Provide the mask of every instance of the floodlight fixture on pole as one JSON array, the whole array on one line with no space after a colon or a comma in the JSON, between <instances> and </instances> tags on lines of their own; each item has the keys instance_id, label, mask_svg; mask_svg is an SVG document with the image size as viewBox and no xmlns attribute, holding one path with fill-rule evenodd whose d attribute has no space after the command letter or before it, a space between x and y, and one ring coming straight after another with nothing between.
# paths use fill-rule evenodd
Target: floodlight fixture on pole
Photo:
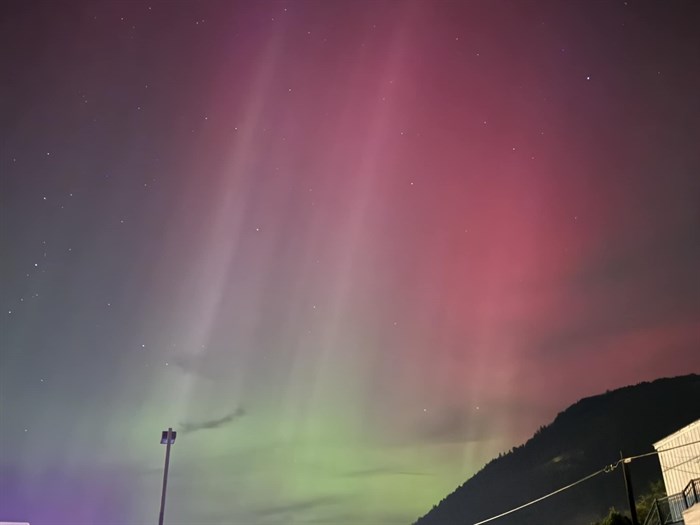
<instances>
[{"instance_id":1,"label":"floodlight fixture on pole","mask_svg":"<svg viewBox=\"0 0 700 525\"><path fill-rule=\"evenodd\" d=\"M165 504L168 474L170 454L170 446L175 443L177 432L170 428L166 431L163 431L160 443L166 445L166 450L164 471L161 502L159 517L159 525L163 525L164 519Z\"/></svg>"}]
</instances>

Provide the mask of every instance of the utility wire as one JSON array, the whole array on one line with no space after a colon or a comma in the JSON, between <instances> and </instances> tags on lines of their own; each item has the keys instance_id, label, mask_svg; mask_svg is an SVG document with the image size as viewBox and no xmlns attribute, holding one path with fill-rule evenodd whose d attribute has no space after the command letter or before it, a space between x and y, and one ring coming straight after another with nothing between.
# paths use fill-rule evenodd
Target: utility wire
<instances>
[{"instance_id":1,"label":"utility wire","mask_svg":"<svg viewBox=\"0 0 700 525\"><path fill-rule=\"evenodd\" d=\"M665 452L692 445L700 444L700 440L695 441L666 448L657 450L647 453L629 457L624 459L628 462L637 459L659 454L660 453Z\"/></svg>"},{"instance_id":2,"label":"utility wire","mask_svg":"<svg viewBox=\"0 0 700 525\"><path fill-rule=\"evenodd\" d=\"M474 525L479 525L487 523L513 513L569 489L594 477L600 474L611 472L624 461L622 459L615 463L616 464L609 465L597 471L566 486L556 490L536 499L517 507L487 519L474 523Z\"/></svg>"},{"instance_id":3,"label":"utility wire","mask_svg":"<svg viewBox=\"0 0 700 525\"><path fill-rule=\"evenodd\" d=\"M679 467L691 462L691 461L695 461L700 459L700 455L698 455L683 460L681 462L671 466L668 466L662 471L665 472L677 469Z\"/></svg>"},{"instance_id":4,"label":"utility wire","mask_svg":"<svg viewBox=\"0 0 700 525\"><path fill-rule=\"evenodd\" d=\"M569 489L594 477L600 474L612 472L623 462L629 463L633 460L646 457L696 444L700 444L700 440L692 442L657 450L653 452L622 458L615 463L607 466L595 472L568 485L558 489L543 496L490 518L475 523L472 525L481 525L495 520L523 509L557 494Z\"/></svg>"}]
</instances>

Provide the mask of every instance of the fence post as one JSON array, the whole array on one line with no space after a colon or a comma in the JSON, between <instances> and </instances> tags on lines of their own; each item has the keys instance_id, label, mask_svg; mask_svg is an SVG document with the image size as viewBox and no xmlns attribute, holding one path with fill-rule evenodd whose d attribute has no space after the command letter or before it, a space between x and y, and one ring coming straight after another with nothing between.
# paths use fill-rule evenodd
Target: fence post
<instances>
[{"instance_id":1,"label":"fence post","mask_svg":"<svg viewBox=\"0 0 700 525\"><path fill-rule=\"evenodd\" d=\"M659 524L663 523L662 522L661 512L659 506L658 499L655 499L654 502L654 508L657 518Z\"/></svg>"}]
</instances>

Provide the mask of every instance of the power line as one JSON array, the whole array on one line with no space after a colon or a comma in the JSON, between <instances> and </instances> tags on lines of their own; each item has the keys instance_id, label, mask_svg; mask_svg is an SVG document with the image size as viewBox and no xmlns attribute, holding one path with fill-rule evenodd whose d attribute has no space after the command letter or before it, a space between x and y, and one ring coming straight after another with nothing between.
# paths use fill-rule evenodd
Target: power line
<instances>
[{"instance_id":1,"label":"power line","mask_svg":"<svg viewBox=\"0 0 700 525\"><path fill-rule=\"evenodd\" d=\"M698 455L685 459L679 463L676 464L671 466L667 466L667 467L663 469L663 472L674 470L681 466L696 460L700 459L700 455Z\"/></svg>"},{"instance_id":2,"label":"power line","mask_svg":"<svg viewBox=\"0 0 700 525\"><path fill-rule=\"evenodd\" d=\"M523 509L569 489L594 477L600 474L612 472L623 462L628 463L634 460L681 448L696 444L700 444L700 440L670 447L664 449L656 450L652 452L623 458L613 464L607 466L587 476L536 499L497 515L475 523L472 525L481 525L495 520Z\"/></svg>"},{"instance_id":3,"label":"power line","mask_svg":"<svg viewBox=\"0 0 700 525\"><path fill-rule=\"evenodd\" d=\"M600 474L611 472L621 464L623 460L620 460L614 464L609 465L595 472L568 485L522 505L490 518L474 523L474 525L480 525L500 518L513 513L569 489L594 477Z\"/></svg>"},{"instance_id":4,"label":"power line","mask_svg":"<svg viewBox=\"0 0 700 525\"><path fill-rule=\"evenodd\" d=\"M695 441L670 447L663 449L657 450L647 453L629 457L624 459L629 461L654 455L658 455L660 453L665 452L692 445L700 444L700 440Z\"/></svg>"}]
</instances>

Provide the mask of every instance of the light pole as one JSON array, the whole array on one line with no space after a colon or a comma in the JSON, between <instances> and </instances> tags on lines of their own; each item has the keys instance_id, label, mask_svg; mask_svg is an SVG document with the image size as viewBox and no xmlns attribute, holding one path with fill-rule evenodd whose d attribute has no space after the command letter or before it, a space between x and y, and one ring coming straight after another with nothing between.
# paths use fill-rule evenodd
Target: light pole
<instances>
[{"instance_id":1,"label":"light pole","mask_svg":"<svg viewBox=\"0 0 700 525\"><path fill-rule=\"evenodd\" d=\"M631 458L625 458L620 450L620 455L622 463L622 468L628 502L631 517L632 525L639 525L639 522L636 510L635 500L632 486L632 482L628 465L631 463Z\"/></svg>"},{"instance_id":2,"label":"light pole","mask_svg":"<svg viewBox=\"0 0 700 525\"><path fill-rule=\"evenodd\" d=\"M170 449L171 445L174 444L177 433L170 428L168 430L162 432L161 443L166 445L166 450L164 472L163 481L161 502L159 518L159 525L163 525L164 517L168 472L169 467Z\"/></svg>"}]
</instances>

